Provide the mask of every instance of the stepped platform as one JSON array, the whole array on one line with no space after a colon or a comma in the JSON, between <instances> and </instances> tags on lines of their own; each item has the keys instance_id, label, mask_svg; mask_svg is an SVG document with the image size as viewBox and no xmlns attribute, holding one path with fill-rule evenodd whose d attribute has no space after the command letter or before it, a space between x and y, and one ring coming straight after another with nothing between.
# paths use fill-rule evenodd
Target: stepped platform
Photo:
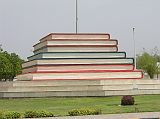
<instances>
[{"instance_id":1,"label":"stepped platform","mask_svg":"<svg viewBox=\"0 0 160 119\"><path fill-rule=\"evenodd\" d=\"M22 65L22 74L17 76L17 80L13 82L8 82L0 84L0 93L0 97L6 98L13 97L41 97L64 96L103 96L122 95L155 94L160 94L160 82L156 81L138 80L143 78L143 71L135 70L134 65L134 59L127 57L125 52L118 51L118 41L115 39L111 39L110 34L106 33L77 33L79 34L71 33L52 33L39 40L39 42L33 45L34 49L32 56L28 57L28 61L24 62Z\"/></svg>"},{"instance_id":2,"label":"stepped platform","mask_svg":"<svg viewBox=\"0 0 160 119\"><path fill-rule=\"evenodd\" d=\"M72 70L69 70L65 71L56 71L40 72L30 73L19 75L19 79L20 78L24 80L105 80L110 79L108 80L115 79L139 79L143 77L141 71L123 71L100 70L82 70L76 71Z\"/></svg>"},{"instance_id":3,"label":"stepped platform","mask_svg":"<svg viewBox=\"0 0 160 119\"><path fill-rule=\"evenodd\" d=\"M22 72L23 74L27 73L36 72L66 72L73 71L77 72L81 70L82 71L92 71L97 70L102 71L106 70L105 71L109 70L112 71L117 70L121 71L125 70L132 71L134 68L135 67L131 64L57 64L59 65L54 64L50 65L52 64L47 65L43 64L42 65L36 64L38 65L34 65L29 67L24 67Z\"/></svg>"},{"instance_id":4,"label":"stepped platform","mask_svg":"<svg viewBox=\"0 0 160 119\"><path fill-rule=\"evenodd\" d=\"M104 33L80 33L76 34L68 33L52 33L39 40L38 44L33 45L34 49L32 56L28 57L28 61L22 64L23 71L21 75L17 76L18 81L19 80L75 80L95 80L128 79L140 79L144 77L142 71L134 70L134 58L127 58L125 52L118 52L118 40L110 38L110 34Z\"/></svg>"},{"instance_id":5,"label":"stepped platform","mask_svg":"<svg viewBox=\"0 0 160 119\"><path fill-rule=\"evenodd\" d=\"M32 51L35 53L33 54L35 54L43 52L116 52L118 51L118 47L117 46L105 45L48 45L46 46L45 46L37 50Z\"/></svg>"},{"instance_id":6,"label":"stepped platform","mask_svg":"<svg viewBox=\"0 0 160 119\"><path fill-rule=\"evenodd\" d=\"M160 80L136 80L132 79L130 80L46 80L36 81L38 80L32 81L23 81L5 82L1 82L0 85L0 97L2 98L6 98L35 97L54 97L52 96L60 97L81 96L79 97L88 96L96 96L96 97L100 96L105 96L126 95L131 95L152 94L160 94Z\"/></svg>"},{"instance_id":7,"label":"stepped platform","mask_svg":"<svg viewBox=\"0 0 160 119\"><path fill-rule=\"evenodd\" d=\"M41 42L48 40L63 39L67 40L68 39L78 39L76 40L83 39L91 40L98 39L106 39L104 40L110 39L110 34L106 33L76 33L78 34L74 33L50 33L50 34L40 39L40 43Z\"/></svg>"},{"instance_id":8,"label":"stepped platform","mask_svg":"<svg viewBox=\"0 0 160 119\"><path fill-rule=\"evenodd\" d=\"M57 58L61 59L60 58L64 59L71 58L78 58L76 59L81 58L124 58L126 57L126 53L124 52L43 52L41 53L40 53L33 55L29 57L28 58L29 62L31 60L37 59L48 58L53 58L57 59Z\"/></svg>"},{"instance_id":9,"label":"stepped platform","mask_svg":"<svg viewBox=\"0 0 160 119\"><path fill-rule=\"evenodd\" d=\"M71 65L76 64L76 65L79 64L88 64L92 65L103 64L110 64L110 67L112 63L113 65L118 64L122 64L120 65L127 64L132 64L133 66L134 60L133 58L80 58L82 59L78 58L73 58L63 59L59 58L61 59L57 58L58 59L50 58L44 58L42 59L36 59L28 61L22 64L22 68L29 67L37 65L47 65L45 66L54 65L63 65L61 64L65 65L70 64L68 65L73 64Z\"/></svg>"},{"instance_id":10,"label":"stepped platform","mask_svg":"<svg viewBox=\"0 0 160 119\"><path fill-rule=\"evenodd\" d=\"M37 50L46 46L59 46L63 45L64 47L64 45L69 46L88 46L86 45L94 46L96 45L99 46L97 45L102 46L114 46L118 44L118 41L114 39L109 40L103 39L77 39L79 40L75 39L55 39L51 40L48 40L41 42L38 43L33 46L35 51L36 50Z\"/></svg>"}]
</instances>

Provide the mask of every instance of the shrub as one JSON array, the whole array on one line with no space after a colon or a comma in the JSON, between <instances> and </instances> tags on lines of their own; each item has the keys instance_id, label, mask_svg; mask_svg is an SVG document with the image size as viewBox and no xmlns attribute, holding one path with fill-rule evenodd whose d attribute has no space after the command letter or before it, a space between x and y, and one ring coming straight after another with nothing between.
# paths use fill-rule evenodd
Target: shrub
<instances>
[{"instance_id":1,"label":"shrub","mask_svg":"<svg viewBox=\"0 0 160 119\"><path fill-rule=\"evenodd\" d=\"M123 96L121 100L121 105L125 105L123 106L128 105L134 105L135 100L134 102L134 97L127 95L128 96Z\"/></svg>"},{"instance_id":2,"label":"shrub","mask_svg":"<svg viewBox=\"0 0 160 119\"><path fill-rule=\"evenodd\" d=\"M27 118L36 118L37 116L37 112L35 111L27 111L24 113L24 117Z\"/></svg>"},{"instance_id":3,"label":"shrub","mask_svg":"<svg viewBox=\"0 0 160 119\"><path fill-rule=\"evenodd\" d=\"M68 112L69 115L72 116L76 116L89 115L96 115L101 114L101 110L99 109L83 108L79 109L74 109Z\"/></svg>"},{"instance_id":4,"label":"shrub","mask_svg":"<svg viewBox=\"0 0 160 119\"><path fill-rule=\"evenodd\" d=\"M138 69L143 69L150 77L152 80L154 78L154 74L156 74L157 70L158 70L156 58L148 53L147 52L143 52L141 56L140 54L137 58L137 64L138 68L137 66Z\"/></svg>"},{"instance_id":5,"label":"shrub","mask_svg":"<svg viewBox=\"0 0 160 119\"><path fill-rule=\"evenodd\" d=\"M55 115L51 112L43 111L27 111L24 113L24 117L27 118L33 118L46 117L52 117Z\"/></svg>"},{"instance_id":6,"label":"shrub","mask_svg":"<svg viewBox=\"0 0 160 119\"><path fill-rule=\"evenodd\" d=\"M4 116L4 112L0 111L0 119L5 119Z\"/></svg>"},{"instance_id":7,"label":"shrub","mask_svg":"<svg viewBox=\"0 0 160 119\"><path fill-rule=\"evenodd\" d=\"M22 115L18 112L6 112L5 115L5 119L14 119L22 117L20 116Z\"/></svg>"},{"instance_id":8,"label":"shrub","mask_svg":"<svg viewBox=\"0 0 160 119\"><path fill-rule=\"evenodd\" d=\"M53 117L55 115L51 112L43 111L37 111L39 117Z\"/></svg>"},{"instance_id":9,"label":"shrub","mask_svg":"<svg viewBox=\"0 0 160 119\"><path fill-rule=\"evenodd\" d=\"M0 119L16 119L21 117L21 114L17 112L0 112Z\"/></svg>"}]
</instances>

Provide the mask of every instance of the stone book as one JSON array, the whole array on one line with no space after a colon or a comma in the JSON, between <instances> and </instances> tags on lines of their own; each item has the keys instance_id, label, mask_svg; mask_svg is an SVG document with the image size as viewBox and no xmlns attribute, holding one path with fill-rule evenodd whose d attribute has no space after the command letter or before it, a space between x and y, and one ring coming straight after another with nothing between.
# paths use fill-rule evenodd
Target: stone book
<instances>
[{"instance_id":1,"label":"stone book","mask_svg":"<svg viewBox=\"0 0 160 119\"><path fill-rule=\"evenodd\" d=\"M117 40L113 40L112 38L112 40L100 39L93 39L95 40L88 39L90 40L86 39L77 39L79 40L75 39L51 39L53 40L48 40L41 42L38 43L33 46L35 51L36 50L37 50L42 48L46 46L59 46L63 45L64 47L64 45L69 46L73 45L76 46L80 46L91 45L93 46L97 45L101 46L99 45L104 46L115 46L119 43L118 42Z\"/></svg>"},{"instance_id":2,"label":"stone book","mask_svg":"<svg viewBox=\"0 0 160 119\"><path fill-rule=\"evenodd\" d=\"M92 71L113 71L117 70L122 71L132 71L134 68L135 67L131 64L82 64L78 65L74 64L60 65L61 64L57 65L37 65L29 67L23 68L22 74L23 72L23 74L27 73L40 72L74 72L85 71L87 72Z\"/></svg>"},{"instance_id":3,"label":"stone book","mask_svg":"<svg viewBox=\"0 0 160 119\"><path fill-rule=\"evenodd\" d=\"M64 72L50 72L44 73L46 72L37 73L39 72L33 73L29 73L21 75L20 74L18 78L25 80L111 80L115 79L113 80L122 79L139 79L143 77L142 72L140 71L94 71L88 72L82 71L84 72L70 72L72 73Z\"/></svg>"},{"instance_id":4,"label":"stone book","mask_svg":"<svg viewBox=\"0 0 160 119\"><path fill-rule=\"evenodd\" d=\"M107 40L108 39L109 41L110 37L110 34L106 33L76 33L78 34L72 33L50 33L50 34L40 39L40 42L43 42L47 40L58 39L66 39L64 40L71 39L77 39L77 40L81 39L85 39L90 40L88 39L92 40L97 39L95 40L103 39Z\"/></svg>"},{"instance_id":5,"label":"stone book","mask_svg":"<svg viewBox=\"0 0 160 119\"><path fill-rule=\"evenodd\" d=\"M22 64L22 68L29 67L35 65L51 65L55 64L53 65L66 64L133 64L134 62L133 58L122 58L124 59L120 58L119 59L117 58L91 58L93 59L89 58L78 59L76 58L77 59L72 58L68 59L63 59L59 58L61 59L56 58L58 59L50 58L42 58L44 59L39 59L28 61Z\"/></svg>"},{"instance_id":6,"label":"stone book","mask_svg":"<svg viewBox=\"0 0 160 119\"><path fill-rule=\"evenodd\" d=\"M43 52L116 52L118 51L118 47L116 45L114 46L98 45L75 45L77 46L73 45L48 45L46 46L41 48L37 50L32 51L35 53L33 54L37 54Z\"/></svg>"},{"instance_id":7,"label":"stone book","mask_svg":"<svg viewBox=\"0 0 160 119\"><path fill-rule=\"evenodd\" d=\"M29 62L31 60L37 59L48 58L54 58L52 59L56 58L54 59L59 58L65 59L70 58L124 58L126 57L126 53L124 52L42 52L37 54L36 54L29 57L28 58Z\"/></svg>"},{"instance_id":8,"label":"stone book","mask_svg":"<svg viewBox=\"0 0 160 119\"><path fill-rule=\"evenodd\" d=\"M40 39L38 43L33 46L34 47L33 56L28 57L28 61L24 62L22 65L23 70L21 75L17 76L18 81L19 80L75 80L102 80L123 79L142 79L143 75L142 71L135 70L134 65L134 59L127 57L125 52L118 51L118 42L116 39L112 39L108 33L56 33L52 33Z\"/></svg>"}]
</instances>

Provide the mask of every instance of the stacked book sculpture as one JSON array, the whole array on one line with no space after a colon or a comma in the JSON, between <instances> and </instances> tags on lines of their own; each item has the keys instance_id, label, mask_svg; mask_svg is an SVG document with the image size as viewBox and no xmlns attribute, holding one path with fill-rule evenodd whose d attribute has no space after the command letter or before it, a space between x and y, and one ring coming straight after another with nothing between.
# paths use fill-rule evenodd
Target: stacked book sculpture
<instances>
[{"instance_id":1,"label":"stacked book sculpture","mask_svg":"<svg viewBox=\"0 0 160 119\"><path fill-rule=\"evenodd\" d=\"M102 33L80 33L76 34L72 33L52 33L41 39L38 43L34 45L34 52L33 50L34 55L28 57L28 61L23 64L22 67L23 69L22 74L17 76L17 80L38 80L36 81L43 80L97 80L130 79L142 79L143 75L142 71L134 70L134 58L126 58L126 52L118 52L118 40L110 38L110 34Z\"/></svg>"}]
</instances>

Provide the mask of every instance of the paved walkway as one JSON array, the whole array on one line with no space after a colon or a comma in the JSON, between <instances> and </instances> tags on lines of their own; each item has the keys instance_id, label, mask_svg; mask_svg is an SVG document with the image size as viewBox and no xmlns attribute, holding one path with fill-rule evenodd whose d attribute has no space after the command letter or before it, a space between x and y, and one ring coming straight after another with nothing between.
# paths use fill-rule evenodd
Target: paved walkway
<instances>
[{"instance_id":1,"label":"paved walkway","mask_svg":"<svg viewBox=\"0 0 160 119\"><path fill-rule=\"evenodd\" d=\"M148 119L148 118L152 119L156 118L160 118L160 112L147 112L143 113L132 113L118 114L113 114L101 115L97 115L83 116L75 116L69 117L71 116L64 117L60 117L46 118L49 119L135 119L144 118Z\"/></svg>"}]
</instances>

